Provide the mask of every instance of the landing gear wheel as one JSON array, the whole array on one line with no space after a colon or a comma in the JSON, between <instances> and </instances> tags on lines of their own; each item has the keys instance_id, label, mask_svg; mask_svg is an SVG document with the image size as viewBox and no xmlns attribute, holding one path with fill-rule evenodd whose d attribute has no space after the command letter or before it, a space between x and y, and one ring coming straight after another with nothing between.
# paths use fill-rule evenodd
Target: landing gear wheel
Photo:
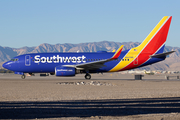
<instances>
[{"instance_id":1,"label":"landing gear wheel","mask_svg":"<svg viewBox=\"0 0 180 120\"><path fill-rule=\"evenodd\" d=\"M24 78L27 76L23 75L21 77L22 79L26 79Z\"/></svg>"},{"instance_id":2,"label":"landing gear wheel","mask_svg":"<svg viewBox=\"0 0 180 120\"><path fill-rule=\"evenodd\" d=\"M91 75L90 74L86 74L85 77L85 79L91 79Z\"/></svg>"}]
</instances>

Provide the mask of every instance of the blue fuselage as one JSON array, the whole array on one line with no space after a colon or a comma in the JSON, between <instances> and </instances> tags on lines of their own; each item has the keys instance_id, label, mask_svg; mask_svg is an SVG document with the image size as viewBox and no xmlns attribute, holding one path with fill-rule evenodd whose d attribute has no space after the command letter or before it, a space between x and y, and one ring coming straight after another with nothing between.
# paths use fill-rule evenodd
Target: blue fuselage
<instances>
[{"instance_id":1,"label":"blue fuselage","mask_svg":"<svg viewBox=\"0 0 180 120\"><path fill-rule=\"evenodd\" d=\"M112 57L115 54L112 52L96 52L92 53L35 53L22 55L12 58L14 59L3 64L3 67L16 72L31 73L54 73L55 71L55 67L59 66L68 65L75 65L88 63L98 61L107 59ZM124 50L120 55L118 59L104 63L105 64L101 67L97 69L95 69L89 70L90 73L99 72L107 72L109 71L119 63L121 62L119 61L125 60L124 57L127 53L130 50ZM142 65L140 66L143 66L148 65L153 63L158 62L165 59L166 58L160 58L162 59L153 58L155 59L151 59Z\"/></svg>"}]
</instances>

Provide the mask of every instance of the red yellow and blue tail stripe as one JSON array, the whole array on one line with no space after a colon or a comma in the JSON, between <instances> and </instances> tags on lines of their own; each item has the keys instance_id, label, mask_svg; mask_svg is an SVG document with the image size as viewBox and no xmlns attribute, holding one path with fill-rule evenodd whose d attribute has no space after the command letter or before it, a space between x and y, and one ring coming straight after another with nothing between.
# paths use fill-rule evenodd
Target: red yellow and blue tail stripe
<instances>
[{"instance_id":1,"label":"red yellow and blue tail stripe","mask_svg":"<svg viewBox=\"0 0 180 120\"><path fill-rule=\"evenodd\" d=\"M161 20L156 26L145 39L140 45L134 48L130 49L127 53L123 58L124 60L129 59L126 61L121 61L113 68L108 72L112 72L126 70L138 67L144 64L150 60L151 58L150 56L158 53L162 53L164 49L165 44L169 29L172 17L173 16L166 16L161 19Z\"/></svg>"}]
</instances>

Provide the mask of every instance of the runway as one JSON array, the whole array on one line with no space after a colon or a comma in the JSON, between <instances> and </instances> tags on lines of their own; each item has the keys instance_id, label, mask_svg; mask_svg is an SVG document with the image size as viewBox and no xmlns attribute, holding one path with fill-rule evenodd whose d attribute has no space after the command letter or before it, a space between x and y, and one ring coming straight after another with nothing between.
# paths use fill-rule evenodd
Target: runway
<instances>
[{"instance_id":1,"label":"runway","mask_svg":"<svg viewBox=\"0 0 180 120\"><path fill-rule=\"evenodd\" d=\"M34 76L28 77L25 79L21 79L19 75L7 74L0 74L0 119L126 119L143 119L141 120L148 119L180 119L180 80L175 79L167 80L165 79L165 75L145 75L142 80L134 80L134 75L130 74L108 73L110 74L93 74L91 80L85 80L83 75L78 75L75 77L60 77L50 76L46 77ZM70 84L59 84L61 83L72 83ZM76 83L85 83L83 84L74 84ZM98 83L96 84L90 84L92 83Z\"/></svg>"}]
</instances>

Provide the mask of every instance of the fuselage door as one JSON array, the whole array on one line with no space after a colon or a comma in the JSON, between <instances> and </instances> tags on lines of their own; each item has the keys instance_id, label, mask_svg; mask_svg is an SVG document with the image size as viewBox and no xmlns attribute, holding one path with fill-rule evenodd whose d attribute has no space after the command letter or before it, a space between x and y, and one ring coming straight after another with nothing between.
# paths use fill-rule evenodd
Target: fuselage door
<instances>
[{"instance_id":1,"label":"fuselage door","mask_svg":"<svg viewBox=\"0 0 180 120\"><path fill-rule=\"evenodd\" d=\"M134 61L134 65L138 65L138 56L137 56Z\"/></svg>"},{"instance_id":2,"label":"fuselage door","mask_svg":"<svg viewBox=\"0 0 180 120\"><path fill-rule=\"evenodd\" d=\"M25 64L26 66L30 66L31 64L31 62L30 55L26 55L25 58Z\"/></svg>"}]
</instances>

